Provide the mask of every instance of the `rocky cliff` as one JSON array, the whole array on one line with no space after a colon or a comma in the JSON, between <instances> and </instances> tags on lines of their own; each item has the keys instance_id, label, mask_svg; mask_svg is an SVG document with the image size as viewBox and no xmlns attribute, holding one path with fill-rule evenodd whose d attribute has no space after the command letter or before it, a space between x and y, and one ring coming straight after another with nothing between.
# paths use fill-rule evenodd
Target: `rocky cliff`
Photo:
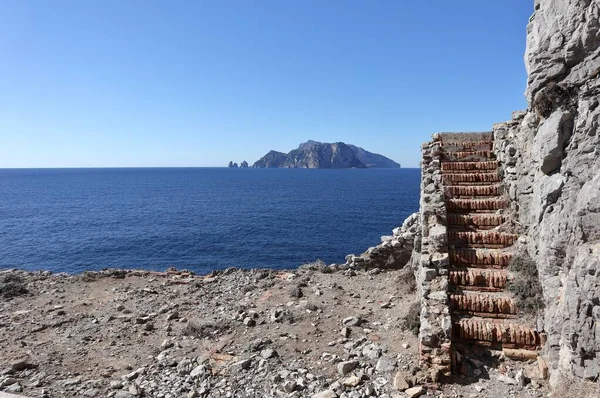
<instances>
[{"instance_id":1,"label":"rocky cliff","mask_svg":"<svg viewBox=\"0 0 600 398\"><path fill-rule=\"evenodd\" d=\"M287 154L275 151L271 151L266 155L255 163L252 167L267 168L362 168L373 167L400 168L399 164L381 155L372 153L367 151L362 148L340 142L334 143L323 143L309 140Z\"/></svg>"},{"instance_id":2,"label":"rocky cliff","mask_svg":"<svg viewBox=\"0 0 600 398\"><path fill-rule=\"evenodd\" d=\"M600 135L598 130L600 89L600 2L596 0L536 0L534 12L527 27L527 48L525 58L528 75L527 97L529 110L515 113L511 121L494 125L495 150L502 165L514 215L526 240L528 253L537 262L546 308L544 314L538 321L538 329L546 331L548 337L544 352L551 366L551 382L555 384L564 376L573 375L595 381L600 375L599 355L600 349Z\"/></svg>"}]
</instances>

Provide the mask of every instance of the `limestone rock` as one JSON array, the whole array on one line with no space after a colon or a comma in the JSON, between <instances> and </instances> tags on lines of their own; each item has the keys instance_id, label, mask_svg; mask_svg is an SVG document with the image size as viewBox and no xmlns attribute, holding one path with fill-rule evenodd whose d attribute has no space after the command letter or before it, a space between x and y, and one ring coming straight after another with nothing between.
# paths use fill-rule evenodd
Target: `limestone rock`
<instances>
[{"instance_id":1,"label":"limestone rock","mask_svg":"<svg viewBox=\"0 0 600 398\"><path fill-rule=\"evenodd\" d=\"M338 373L342 375L346 375L353 371L358 365L358 361L354 360L349 360L351 361L345 361L338 363L337 367L338 371Z\"/></svg>"},{"instance_id":2,"label":"limestone rock","mask_svg":"<svg viewBox=\"0 0 600 398\"><path fill-rule=\"evenodd\" d=\"M547 340L541 353L549 364L540 372L529 366L524 367L525 376L534 380L545 374L550 376L550 384L557 384L564 375L593 379L600 376L600 358L594 354L600 350L600 336L595 325L600 324L600 310L598 305L600 284L600 158L599 104L600 84L597 78L600 71L600 2L585 0L563 1L555 0L536 0L534 13L527 28L527 46L525 59L528 75L527 96L529 111L517 119L494 126L494 147L504 173L508 196L511 200L511 211L523 237L519 244L535 260L543 288L545 309L537 321L537 328L545 333Z\"/></svg>"},{"instance_id":3,"label":"limestone rock","mask_svg":"<svg viewBox=\"0 0 600 398\"><path fill-rule=\"evenodd\" d=\"M312 396L312 398L336 398L337 396L337 394L332 390L328 389L321 392L317 393Z\"/></svg>"},{"instance_id":4,"label":"limestone rock","mask_svg":"<svg viewBox=\"0 0 600 398\"><path fill-rule=\"evenodd\" d=\"M561 166L564 147L572 132L573 126L573 120L570 112L561 110L553 113L549 118L545 120L539 129L533 143L532 154L533 158L541 163L541 171L546 174L549 174Z\"/></svg>"},{"instance_id":5,"label":"limestone rock","mask_svg":"<svg viewBox=\"0 0 600 398\"><path fill-rule=\"evenodd\" d=\"M421 396L425 391L425 389L421 386L417 386L408 389L404 391L406 395L410 398L415 398Z\"/></svg>"},{"instance_id":6,"label":"limestone rock","mask_svg":"<svg viewBox=\"0 0 600 398\"><path fill-rule=\"evenodd\" d=\"M395 376L393 382L393 386L396 390L401 391L407 390L410 386L406 379L404 374L400 371L398 371Z\"/></svg>"},{"instance_id":7,"label":"limestone rock","mask_svg":"<svg viewBox=\"0 0 600 398\"><path fill-rule=\"evenodd\" d=\"M361 380L359 377L352 375L344 380L342 383L344 386L351 387L355 387L360 384Z\"/></svg>"}]
</instances>

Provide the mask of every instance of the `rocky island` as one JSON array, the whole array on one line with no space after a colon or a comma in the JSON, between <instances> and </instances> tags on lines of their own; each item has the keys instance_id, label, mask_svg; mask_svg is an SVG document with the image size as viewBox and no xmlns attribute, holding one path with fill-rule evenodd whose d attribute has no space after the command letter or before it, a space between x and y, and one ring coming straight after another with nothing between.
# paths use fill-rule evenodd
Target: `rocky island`
<instances>
[{"instance_id":1,"label":"rocky island","mask_svg":"<svg viewBox=\"0 0 600 398\"><path fill-rule=\"evenodd\" d=\"M249 166L249 164L244 159L238 166L238 163L236 162L230 161L228 165L229 168L248 168Z\"/></svg>"},{"instance_id":2,"label":"rocky island","mask_svg":"<svg viewBox=\"0 0 600 398\"><path fill-rule=\"evenodd\" d=\"M401 165L384 156L367 151L359 147L341 142L333 143L325 143L309 140L288 153L278 152L273 150L269 152L255 163L252 167L257 168L400 168Z\"/></svg>"}]
</instances>

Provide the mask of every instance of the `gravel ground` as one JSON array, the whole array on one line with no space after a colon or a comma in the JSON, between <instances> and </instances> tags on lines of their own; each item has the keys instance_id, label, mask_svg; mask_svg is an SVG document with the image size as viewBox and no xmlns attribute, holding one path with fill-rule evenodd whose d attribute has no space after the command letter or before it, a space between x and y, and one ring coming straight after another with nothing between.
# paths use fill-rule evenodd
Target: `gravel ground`
<instances>
[{"instance_id":1,"label":"gravel ground","mask_svg":"<svg viewBox=\"0 0 600 398\"><path fill-rule=\"evenodd\" d=\"M548 395L543 384L532 385L515 377L516 367L507 362L498 369L486 369L485 378L460 377L453 383L433 388L419 384L417 338L410 329L415 326L414 285L410 271L348 270L332 272L306 268L288 271L232 269L192 278L183 273L153 273L141 271L113 270L75 275L8 270L0 272L0 390L32 397L327 397L401 397L425 395L451 397L485 397L494 395L536 397Z\"/></svg>"}]
</instances>

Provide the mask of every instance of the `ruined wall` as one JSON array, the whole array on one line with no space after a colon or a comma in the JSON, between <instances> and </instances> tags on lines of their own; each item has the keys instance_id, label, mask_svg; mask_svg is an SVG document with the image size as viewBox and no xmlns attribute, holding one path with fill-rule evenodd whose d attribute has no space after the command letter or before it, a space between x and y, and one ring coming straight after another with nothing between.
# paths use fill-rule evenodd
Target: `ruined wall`
<instances>
[{"instance_id":1,"label":"ruined wall","mask_svg":"<svg viewBox=\"0 0 600 398\"><path fill-rule=\"evenodd\" d=\"M450 342L452 326L448 301L448 270L449 262L446 225L446 210L443 192L440 153L439 144L434 135L434 141L422 145L422 172L420 206L421 233L419 239L415 243L411 262L415 273L421 303L420 326L419 336L420 344L420 362L427 374L426 379L435 383L444 377L450 376L451 369L450 356L451 346Z\"/></svg>"},{"instance_id":2,"label":"ruined wall","mask_svg":"<svg viewBox=\"0 0 600 398\"><path fill-rule=\"evenodd\" d=\"M527 49L525 58L529 79L526 93L529 106L528 112L516 112L511 121L494 125L495 151L504 171L512 208L531 257L536 260L543 288L546 308L543 318L538 320L538 329L546 332L549 337L543 351L551 366L551 383L555 383L563 376L572 374L592 380L600 377L600 212L600 132L598 126L600 115L600 0L536 0L534 12L527 27Z\"/></svg>"}]
</instances>

